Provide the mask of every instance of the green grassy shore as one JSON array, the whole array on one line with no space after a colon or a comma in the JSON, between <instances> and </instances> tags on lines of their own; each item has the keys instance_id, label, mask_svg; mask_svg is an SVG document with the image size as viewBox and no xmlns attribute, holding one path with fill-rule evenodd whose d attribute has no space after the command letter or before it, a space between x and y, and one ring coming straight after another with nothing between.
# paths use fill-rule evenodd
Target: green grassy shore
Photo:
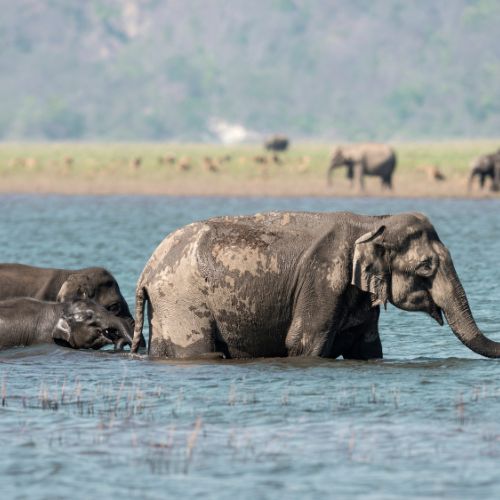
<instances>
[{"instance_id":1,"label":"green grassy shore","mask_svg":"<svg viewBox=\"0 0 500 500\"><path fill-rule=\"evenodd\" d=\"M0 192L83 194L135 194L222 195L245 196L263 195L282 196L348 196L361 194L357 189L352 189L341 170L335 173L332 187L326 186L326 170L334 144L296 143L276 160L259 145L226 146L209 144L137 143L5 143L0 145ZM394 179L395 189L390 193L381 190L377 179L368 179L364 195L409 197L422 196L442 197L490 197L496 195L487 190L479 191L477 187L471 192L467 192L467 174L471 160L477 156L498 149L500 140L464 140L458 141L399 143L392 144L397 152L398 164ZM445 180L436 180L431 174L437 168L443 175Z\"/></svg>"}]
</instances>

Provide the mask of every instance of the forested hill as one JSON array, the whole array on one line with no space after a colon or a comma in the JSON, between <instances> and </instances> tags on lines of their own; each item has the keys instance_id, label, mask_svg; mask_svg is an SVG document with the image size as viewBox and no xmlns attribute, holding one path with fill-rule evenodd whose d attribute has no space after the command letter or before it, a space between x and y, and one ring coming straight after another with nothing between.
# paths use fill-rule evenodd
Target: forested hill
<instances>
[{"instance_id":1,"label":"forested hill","mask_svg":"<svg viewBox=\"0 0 500 500\"><path fill-rule=\"evenodd\" d=\"M259 133L282 132L295 137L334 140L383 140L499 136L500 126L500 4L498 0L92 0L0 0L0 139L210 140L209 122L214 118L240 124Z\"/></svg>"}]
</instances>

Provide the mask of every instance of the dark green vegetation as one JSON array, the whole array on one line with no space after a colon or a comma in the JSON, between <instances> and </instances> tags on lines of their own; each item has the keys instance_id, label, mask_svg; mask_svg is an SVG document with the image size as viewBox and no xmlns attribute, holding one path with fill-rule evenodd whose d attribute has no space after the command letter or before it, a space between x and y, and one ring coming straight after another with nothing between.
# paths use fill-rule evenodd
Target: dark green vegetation
<instances>
[{"instance_id":1,"label":"dark green vegetation","mask_svg":"<svg viewBox=\"0 0 500 500\"><path fill-rule=\"evenodd\" d=\"M141 139L200 140L213 139L207 127L210 119L217 118L240 123L263 134L278 130L295 137L314 137L332 140L389 140L440 137L480 137L497 135L500 125L500 44L498 40L500 5L496 0L453 0L408 2L403 0L366 0L301 2L297 0L206 2L96 0L88 3L77 0L0 0L0 72L0 139Z\"/></svg>"}]
</instances>

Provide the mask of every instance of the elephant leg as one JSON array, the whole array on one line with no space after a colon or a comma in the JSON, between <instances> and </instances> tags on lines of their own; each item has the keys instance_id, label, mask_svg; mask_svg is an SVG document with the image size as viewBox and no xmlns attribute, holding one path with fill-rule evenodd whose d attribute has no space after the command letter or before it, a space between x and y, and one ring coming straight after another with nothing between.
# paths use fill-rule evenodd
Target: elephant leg
<instances>
[{"instance_id":1,"label":"elephant leg","mask_svg":"<svg viewBox=\"0 0 500 500\"><path fill-rule=\"evenodd\" d=\"M335 167L331 166L328 168L327 175L327 185L330 186L332 185L332 181L331 179L333 171Z\"/></svg>"},{"instance_id":2,"label":"elephant leg","mask_svg":"<svg viewBox=\"0 0 500 500\"><path fill-rule=\"evenodd\" d=\"M491 190L495 192L496 192L500 191L500 165L495 166L492 182L492 185Z\"/></svg>"},{"instance_id":3,"label":"elephant leg","mask_svg":"<svg viewBox=\"0 0 500 500\"><path fill-rule=\"evenodd\" d=\"M346 177L350 182L350 188L353 189L354 185L354 169L352 164L348 164L347 167L346 173Z\"/></svg>"},{"instance_id":4,"label":"elephant leg","mask_svg":"<svg viewBox=\"0 0 500 500\"><path fill-rule=\"evenodd\" d=\"M319 290L317 296L314 292L305 293L300 295L297 300L294 316L286 336L286 348L289 356L302 356L300 355L331 357L331 346L334 340L335 336L332 326L335 322L338 300L338 298L325 299L323 303L326 307L319 307L312 312L310 304L322 304Z\"/></svg>"},{"instance_id":5,"label":"elephant leg","mask_svg":"<svg viewBox=\"0 0 500 500\"><path fill-rule=\"evenodd\" d=\"M391 190L392 188L392 180L391 176L383 176L381 179L382 184L382 188L385 188Z\"/></svg>"},{"instance_id":6,"label":"elephant leg","mask_svg":"<svg viewBox=\"0 0 500 500\"><path fill-rule=\"evenodd\" d=\"M383 351L381 341L379 335L369 340L360 339L356 341L351 345L350 349L346 350L343 354L344 359L355 359L360 360L379 359L383 359Z\"/></svg>"},{"instance_id":7,"label":"elephant leg","mask_svg":"<svg viewBox=\"0 0 500 500\"><path fill-rule=\"evenodd\" d=\"M383 359L383 352L378 330L378 319L381 310L377 307L370 310L369 316L362 324L351 327L339 333L336 338L334 344L333 349L335 357L342 355L344 359L357 359L361 360L376 359Z\"/></svg>"},{"instance_id":8,"label":"elephant leg","mask_svg":"<svg viewBox=\"0 0 500 500\"><path fill-rule=\"evenodd\" d=\"M364 181L365 169L363 164L357 164L354 168L354 174L357 179L360 191L364 191L365 185Z\"/></svg>"},{"instance_id":9,"label":"elephant leg","mask_svg":"<svg viewBox=\"0 0 500 500\"><path fill-rule=\"evenodd\" d=\"M184 300L163 293L163 296L151 297L150 324L150 335L149 354L153 357L194 358L206 357L219 350L216 345L216 327L211 313L207 305L203 302Z\"/></svg>"}]
</instances>

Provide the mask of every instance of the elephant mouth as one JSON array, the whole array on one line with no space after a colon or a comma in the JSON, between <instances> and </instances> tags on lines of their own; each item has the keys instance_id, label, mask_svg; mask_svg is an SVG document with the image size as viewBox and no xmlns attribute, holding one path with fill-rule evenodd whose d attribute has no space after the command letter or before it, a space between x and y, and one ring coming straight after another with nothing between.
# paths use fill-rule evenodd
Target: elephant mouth
<instances>
[{"instance_id":1,"label":"elephant mouth","mask_svg":"<svg viewBox=\"0 0 500 500\"><path fill-rule=\"evenodd\" d=\"M55 344L61 347L69 348L73 348L73 346L67 341L61 338L54 338L53 341Z\"/></svg>"},{"instance_id":2,"label":"elephant mouth","mask_svg":"<svg viewBox=\"0 0 500 500\"><path fill-rule=\"evenodd\" d=\"M445 325L444 324L442 309L433 302L431 302L431 307L429 311L429 315L441 326Z\"/></svg>"},{"instance_id":3,"label":"elephant mouth","mask_svg":"<svg viewBox=\"0 0 500 500\"><path fill-rule=\"evenodd\" d=\"M126 345L131 345L131 343L126 337L125 339L119 330L112 328L107 328L101 332L102 336L111 343L115 344L115 350L123 350Z\"/></svg>"}]
</instances>

